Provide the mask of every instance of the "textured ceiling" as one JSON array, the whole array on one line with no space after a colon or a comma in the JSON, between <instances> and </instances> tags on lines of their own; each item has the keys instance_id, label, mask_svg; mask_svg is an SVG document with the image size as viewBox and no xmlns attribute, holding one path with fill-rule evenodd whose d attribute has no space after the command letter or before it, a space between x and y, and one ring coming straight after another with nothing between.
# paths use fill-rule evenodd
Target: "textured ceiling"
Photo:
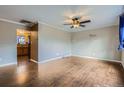
<instances>
[{"instance_id":1,"label":"textured ceiling","mask_svg":"<svg viewBox=\"0 0 124 93\"><path fill-rule=\"evenodd\" d=\"M22 19L24 19L32 21L36 21L43 22L52 26L62 29L66 31L82 31L86 30L99 28L113 25L117 25L118 23L118 16L122 13L123 7L124 6L118 5L95 5L80 5L82 6L74 5L65 5L67 6L59 5L50 5L30 6L29 5L25 6L20 6L16 5L18 6L0 6L0 18L2 18L18 22ZM72 29L68 26L63 25L64 21L68 18L66 17L70 17L71 16L83 16L83 19L81 20L89 19L93 22L89 23L87 23L85 28Z\"/></svg>"}]
</instances>

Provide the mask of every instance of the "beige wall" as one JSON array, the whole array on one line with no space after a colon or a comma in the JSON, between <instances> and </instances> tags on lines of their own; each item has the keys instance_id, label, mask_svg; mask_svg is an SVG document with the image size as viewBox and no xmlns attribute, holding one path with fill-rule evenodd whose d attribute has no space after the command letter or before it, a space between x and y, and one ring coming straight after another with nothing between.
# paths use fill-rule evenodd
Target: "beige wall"
<instances>
[{"instance_id":1,"label":"beige wall","mask_svg":"<svg viewBox=\"0 0 124 93\"><path fill-rule=\"evenodd\" d=\"M31 31L31 59L36 60L34 61L38 61L38 31Z\"/></svg>"},{"instance_id":2,"label":"beige wall","mask_svg":"<svg viewBox=\"0 0 124 93\"><path fill-rule=\"evenodd\" d=\"M93 30L78 32L76 32L72 33L72 55L86 56L99 58L104 59L115 60L119 60L120 62L121 58L121 54L118 50L117 47L118 49L118 27L116 26L113 26L109 27Z\"/></svg>"},{"instance_id":3,"label":"beige wall","mask_svg":"<svg viewBox=\"0 0 124 93\"><path fill-rule=\"evenodd\" d=\"M33 60L37 61L38 63L38 24L33 25L31 28L28 29L31 31L31 50L30 53L31 51L30 59Z\"/></svg>"},{"instance_id":4,"label":"beige wall","mask_svg":"<svg viewBox=\"0 0 124 93\"><path fill-rule=\"evenodd\" d=\"M122 51L122 55L121 59L123 67L124 67L124 51Z\"/></svg>"},{"instance_id":5,"label":"beige wall","mask_svg":"<svg viewBox=\"0 0 124 93\"><path fill-rule=\"evenodd\" d=\"M17 63L17 55L16 40L16 29L19 28L23 28L25 27L14 24L6 22L4 22L0 21L0 65L13 63Z\"/></svg>"},{"instance_id":6,"label":"beige wall","mask_svg":"<svg viewBox=\"0 0 124 93\"><path fill-rule=\"evenodd\" d=\"M38 42L39 46L38 44L39 50L39 61L41 61L53 58L58 57L69 55L71 54L71 50L70 46L71 48L70 38L70 36L71 38L70 33L63 31L62 31L58 29L56 29L52 27L46 25L40 24L39 25L38 38Z\"/></svg>"}]
</instances>

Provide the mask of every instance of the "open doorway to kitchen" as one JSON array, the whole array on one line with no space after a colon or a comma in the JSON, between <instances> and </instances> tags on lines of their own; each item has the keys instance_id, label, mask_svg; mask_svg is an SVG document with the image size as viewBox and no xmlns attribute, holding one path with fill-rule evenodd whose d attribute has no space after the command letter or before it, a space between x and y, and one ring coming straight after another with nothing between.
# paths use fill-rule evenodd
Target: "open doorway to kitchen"
<instances>
[{"instance_id":1,"label":"open doorway to kitchen","mask_svg":"<svg viewBox=\"0 0 124 93\"><path fill-rule=\"evenodd\" d=\"M22 29L17 29L16 33L17 37L16 35L17 43L17 58L18 64L24 64L28 62L30 62L31 47L31 31L26 30Z\"/></svg>"},{"instance_id":2,"label":"open doorway to kitchen","mask_svg":"<svg viewBox=\"0 0 124 93\"><path fill-rule=\"evenodd\" d=\"M32 62L33 62L37 63L38 61L38 22L37 24L33 24L33 25L25 29L17 29L16 33L17 37L16 35L17 45L17 58L18 64L26 64Z\"/></svg>"}]
</instances>

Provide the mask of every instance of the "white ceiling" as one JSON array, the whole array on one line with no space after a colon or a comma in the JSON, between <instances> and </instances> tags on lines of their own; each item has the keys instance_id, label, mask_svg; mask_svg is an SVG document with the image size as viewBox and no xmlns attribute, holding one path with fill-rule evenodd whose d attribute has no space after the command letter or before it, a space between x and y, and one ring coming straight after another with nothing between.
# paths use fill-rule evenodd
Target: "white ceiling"
<instances>
[{"instance_id":1,"label":"white ceiling","mask_svg":"<svg viewBox=\"0 0 124 93\"><path fill-rule=\"evenodd\" d=\"M19 22L22 19L24 19L32 21L36 21L43 22L52 26L62 29L66 31L82 31L86 30L99 28L113 25L117 25L118 23L118 16L122 13L123 7L124 6L118 5L95 5L97 6L91 5L87 5L89 6L83 5L80 6L76 5L68 5L64 6L58 5L50 5L30 6L29 5L25 6L2 6L1 4L0 9L0 18L2 18L10 20ZM86 19L90 19L91 21L91 23L87 23L85 28L81 28L81 27L77 29L72 29L68 26L63 25L64 21L65 20L67 16L76 16L74 15L78 16L80 15L85 17L82 18Z\"/></svg>"}]
</instances>

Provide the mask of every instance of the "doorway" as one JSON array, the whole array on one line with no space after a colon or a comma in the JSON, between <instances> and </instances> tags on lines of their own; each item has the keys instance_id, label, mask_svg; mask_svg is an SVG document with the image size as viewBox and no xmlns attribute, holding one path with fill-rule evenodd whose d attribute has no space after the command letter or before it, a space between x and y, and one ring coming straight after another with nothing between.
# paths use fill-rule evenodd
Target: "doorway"
<instances>
[{"instance_id":1,"label":"doorway","mask_svg":"<svg viewBox=\"0 0 124 93\"><path fill-rule=\"evenodd\" d=\"M30 62L30 57L31 49L30 51L31 47L31 31L26 30L22 29L17 29L16 33L17 37L16 36L17 42L17 58L18 64L24 64Z\"/></svg>"},{"instance_id":2,"label":"doorway","mask_svg":"<svg viewBox=\"0 0 124 93\"><path fill-rule=\"evenodd\" d=\"M28 30L22 29L17 29L16 33L17 37L16 36L17 42L17 60L18 64L23 64L33 62L37 63L38 61L38 23L35 24L32 25L32 26L25 28Z\"/></svg>"}]
</instances>

